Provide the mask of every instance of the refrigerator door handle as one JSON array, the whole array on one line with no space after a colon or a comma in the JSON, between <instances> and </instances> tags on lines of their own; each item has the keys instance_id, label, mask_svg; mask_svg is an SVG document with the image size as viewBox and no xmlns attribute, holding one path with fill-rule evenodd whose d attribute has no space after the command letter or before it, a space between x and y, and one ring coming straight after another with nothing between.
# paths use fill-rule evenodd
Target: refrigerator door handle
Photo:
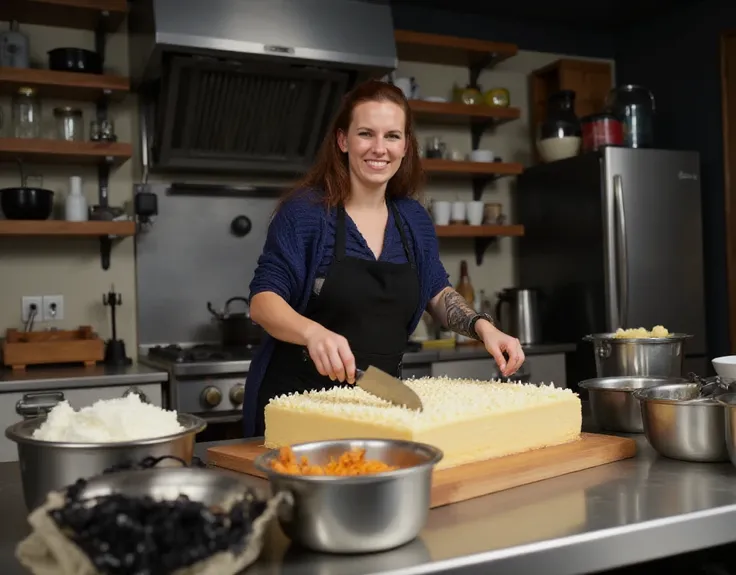
<instances>
[{"instance_id":1,"label":"refrigerator door handle","mask_svg":"<svg viewBox=\"0 0 736 575\"><path fill-rule=\"evenodd\" d=\"M627 329L628 303L628 260L626 230L626 222L624 204L623 184L621 175L614 175L613 179L614 195L614 201L616 209L616 220L617 224L616 241L617 276L619 283L619 300L618 304L619 312L619 324L623 329Z\"/></svg>"}]
</instances>

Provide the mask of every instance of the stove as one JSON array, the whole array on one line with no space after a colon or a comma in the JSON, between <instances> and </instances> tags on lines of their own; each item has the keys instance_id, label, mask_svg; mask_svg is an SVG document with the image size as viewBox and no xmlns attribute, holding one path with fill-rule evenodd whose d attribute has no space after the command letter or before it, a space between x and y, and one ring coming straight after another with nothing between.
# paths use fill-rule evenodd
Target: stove
<instances>
[{"instance_id":1,"label":"stove","mask_svg":"<svg viewBox=\"0 0 736 575\"><path fill-rule=\"evenodd\" d=\"M172 344L141 347L139 355L140 362L156 368L166 370L169 374L169 390L166 403L168 408L183 413L195 414L205 419L209 427L217 423L233 423L242 421L242 406L244 397L245 381L254 352L252 348L227 348L214 344L196 344L192 345Z\"/></svg>"},{"instance_id":2,"label":"stove","mask_svg":"<svg viewBox=\"0 0 736 575\"><path fill-rule=\"evenodd\" d=\"M238 348L227 348L214 344L200 344L185 346L178 344L170 344L168 345L157 345L149 347L145 356L148 363L168 366L174 374L184 376L224 374L235 373L248 373L255 349L246 347Z\"/></svg>"}]
</instances>

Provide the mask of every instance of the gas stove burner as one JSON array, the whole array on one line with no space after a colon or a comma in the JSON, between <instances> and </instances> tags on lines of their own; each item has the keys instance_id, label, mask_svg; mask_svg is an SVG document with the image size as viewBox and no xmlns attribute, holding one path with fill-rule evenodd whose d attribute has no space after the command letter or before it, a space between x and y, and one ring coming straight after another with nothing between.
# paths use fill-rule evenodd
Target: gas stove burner
<instances>
[{"instance_id":1,"label":"gas stove burner","mask_svg":"<svg viewBox=\"0 0 736 575\"><path fill-rule=\"evenodd\" d=\"M231 351L215 345L203 344L185 348L178 345L173 344L164 346L155 346L149 349L148 355L161 358L178 363L191 363L213 361L229 361L246 354L248 350Z\"/></svg>"}]
</instances>

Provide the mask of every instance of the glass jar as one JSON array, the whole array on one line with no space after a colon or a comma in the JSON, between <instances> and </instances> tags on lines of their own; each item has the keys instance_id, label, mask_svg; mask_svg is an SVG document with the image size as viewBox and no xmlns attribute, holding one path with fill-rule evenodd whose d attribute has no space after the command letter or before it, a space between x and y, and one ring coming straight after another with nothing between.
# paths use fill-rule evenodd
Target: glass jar
<instances>
[{"instance_id":1,"label":"glass jar","mask_svg":"<svg viewBox=\"0 0 736 575\"><path fill-rule=\"evenodd\" d=\"M112 120L106 119L103 120L95 119L90 122L90 139L93 141L99 141L114 142L118 139L114 132L114 125Z\"/></svg>"},{"instance_id":2,"label":"glass jar","mask_svg":"<svg viewBox=\"0 0 736 575\"><path fill-rule=\"evenodd\" d=\"M547 117L541 126L540 139L574 137L581 138L581 127L580 122L574 111L576 93L571 90L564 90L552 94L548 97L547 106Z\"/></svg>"},{"instance_id":3,"label":"glass jar","mask_svg":"<svg viewBox=\"0 0 736 575\"><path fill-rule=\"evenodd\" d=\"M546 120L538 126L537 148L543 161L550 162L571 157L579 154L581 142L581 123L574 110L576 93L570 89L552 93L548 98Z\"/></svg>"},{"instance_id":4,"label":"glass jar","mask_svg":"<svg viewBox=\"0 0 736 575\"><path fill-rule=\"evenodd\" d=\"M29 87L21 87L12 99L12 117L13 135L17 138L40 138L41 134L41 104L37 97L36 89Z\"/></svg>"},{"instance_id":5,"label":"glass jar","mask_svg":"<svg viewBox=\"0 0 736 575\"><path fill-rule=\"evenodd\" d=\"M67 107L58 107L53 110L56 127L56 138L67 141L83 141L83 132L82 109L65 106Z\"/></svg>"},{"instance_id":6,"label":"glass jar","mask_svg":"<svg viewBox=\"0 0 736 575\"><path fill-rule=\"evenodd\" d=\"M607 146L622 146L624 141L622 124L617 117L610 113L592 114L581 119L582 131L582 148L583 152L594 151Z\"/></svg>"},{"instance_id":7,"label":"glass jar","mask_svg":"<svg viewBox=\"0 0 736 575\"><path fill-rule=\"evenodd\" d=\"M429 159L441 159L445 158L446 154L446 146L439 136L434 136L427 138L425 150L425 157Z\"/></svg>"},{"instance_id":8,"label":"glass jar","mask_svg":"<svg viewBox=\"0 0 736 575\"><path fill-rule=\"evenodd\" d=\"M655 111L655 103L653 95L650 90L642 86L630 85L624 85L613 89L609 92L606 102L607 109L617 117L623 123L624 139L624 145L633 148L649 148L654 146L654 132L653 127Z\"/></svg>"}]
</instances>

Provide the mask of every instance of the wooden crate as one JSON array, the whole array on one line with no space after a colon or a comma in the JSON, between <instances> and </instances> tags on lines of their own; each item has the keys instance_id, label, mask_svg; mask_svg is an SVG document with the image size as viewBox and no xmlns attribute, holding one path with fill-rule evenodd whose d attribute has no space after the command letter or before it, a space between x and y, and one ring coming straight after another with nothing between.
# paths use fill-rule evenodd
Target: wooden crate
<instances>
[{"instance_id":1,"label":"wooden crate","mask_svg":"<svg viewBox=\"0 0 736 575\"><path fill-rule=\"evenodd\" d=\"M91 326L81 326L75 330L67 330L24 332L13 329L8 329L2 345L4 365L16 370L24 370L29 365L69 363L82 363L87 366L91 366L104 359L104 343L92 329Z\"/></svg>"}]
</instances>

